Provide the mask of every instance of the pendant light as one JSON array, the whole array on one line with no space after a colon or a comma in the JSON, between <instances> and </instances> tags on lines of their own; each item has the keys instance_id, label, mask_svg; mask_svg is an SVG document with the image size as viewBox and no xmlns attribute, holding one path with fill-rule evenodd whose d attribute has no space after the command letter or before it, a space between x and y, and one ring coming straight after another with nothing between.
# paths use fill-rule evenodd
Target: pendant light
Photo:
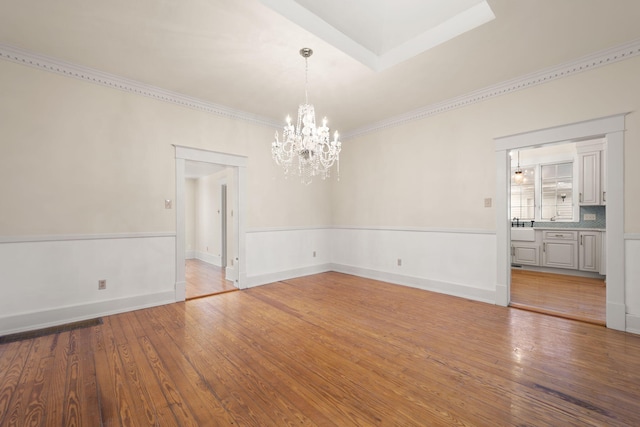
<instances>
[{"instance_id":1,"label":"pendant light","mask_svg":"<svg viewBox=\"0 0 640 427\"><path fill-rule=\"evenodd\" d=\"M523 171L520 167L520 165L519 160L520 162L519 149L518 151L518 160L517 167L514 174L514 182L519 185L524 181L524 175Z\"/></svg>"}]
</instances>

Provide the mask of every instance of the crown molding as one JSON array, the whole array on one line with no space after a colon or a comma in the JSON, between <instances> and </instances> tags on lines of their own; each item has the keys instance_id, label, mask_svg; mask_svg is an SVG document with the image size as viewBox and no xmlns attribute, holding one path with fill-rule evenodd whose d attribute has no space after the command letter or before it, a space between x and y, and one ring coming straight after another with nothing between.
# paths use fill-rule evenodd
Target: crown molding
<instances>
[{"instance_id":1,"label":"crown molding","mask_svg":"<svg viewBox=\"0 0 640 427\"><path fill-rule=\"evenodd\" d=\"M604 66L640 55L640 39L586 56L574 61L546 69L510 80L454 98L430 105L359 128L341 135L343 141L457 109L503 95ZM6 60L108 87L224 117L241 120L264 126L275 128L281 127L281 122L180 94L97 70L27 51L11 46L0 44L0 59Z\"/></svg>"},{"instance_id":2,"label":"crown molding","mask_svg":"<svg viewBox=\"0 0 640 427\"><path fill-rule=\"evenodd\" d=\"M520 90L525 89L552 81L628 59L640 55L640 39L631 42L585 56L571 62L548 68L475 91L470 93L393 117L370 124L341 135L343 141L388 128L397 126L460 108Z\"/></svg>"},{"instance_id":3,"label":"crown molding","mask_svg":"<svg viewBox=\"0 0 640 427\"><path fill-rule=\"evenodd\" d=\"M274 120L224 106L208 102L164 89L86 67L6 45L0 44L0 58L5 60L74 78L115 89L139 95L228 118L237 119L269 127L278 127L282 124Z\"/></svg>"}]
</instances>

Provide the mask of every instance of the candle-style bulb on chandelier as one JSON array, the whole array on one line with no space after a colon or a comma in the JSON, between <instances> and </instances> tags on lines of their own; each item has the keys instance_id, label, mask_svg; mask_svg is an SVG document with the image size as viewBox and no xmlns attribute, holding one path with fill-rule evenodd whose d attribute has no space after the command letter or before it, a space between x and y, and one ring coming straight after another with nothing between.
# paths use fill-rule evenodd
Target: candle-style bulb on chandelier
<instances>
[{"instance_id":1,"label":"candle-style bulb on chandelier","mask_svg":"<svg viewBox=\"0 0 640 427\"><path fill-rule=\"evenodd\" d=\"M314 52L309 48L300 49L300 54L305 60L305 103L299 105L296 126L292 125L289 115L286 120L281 141L276 130L275 139L272 143L272 154L274 161L284 169L285 176L293 175L301 177L303 183L307 184L311 183L314 176L324 179L330 176L330 170L335 163L339 175L339 155L341 148L338 132L334 133L333 140L331 140L326 117L323 119L322 126L316 127L314 106L308 103L308 59Z\"/></svg>"}]
</instances>

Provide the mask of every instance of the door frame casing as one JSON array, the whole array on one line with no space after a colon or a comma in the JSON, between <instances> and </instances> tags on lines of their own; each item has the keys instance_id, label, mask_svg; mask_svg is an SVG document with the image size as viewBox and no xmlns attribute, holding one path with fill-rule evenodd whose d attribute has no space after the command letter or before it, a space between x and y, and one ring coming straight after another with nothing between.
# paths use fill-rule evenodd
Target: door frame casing
<instances>
[{"instance_id":1,"label":"door frame casing","mask_svg":"<svg viewBox=\"0 0 640 427\"><path fill-rule=\"evenodd\" d=\"M175 151L176 196L175 200L176 216L176 262L175 301L184 301L186 296L185 263L185 161L193 161L217 164L231 167L233 171L232 177L236 194L234 198L233 233L236 240L235 253L231 255L233 257L236 270L234 280L235 286L240 289L246 288L245 241L246 185L246 173L247 157L184 146L174 145Z\"/></svg>"},{"instance_id":2,"label":"door frame casing","mask_svg":"<svg viewBox=\"0 0 640 427\"><path fill-rule=\"evenodd\" d=\"M605 138L607 151L606 160L607 200L606 229L607 233L606 250L607 274L606 301L606 327L624 331L626 326L625 283L624 214L624 141L625 117L627 113L611 116L513 135L495 138L496 172L496 246L497 253L496 305L508 306L510 302L510 284L511 280L510 257L510 240L509 197L511 165L509 151L516 149L532 148L550 144L596 138Z\"/></svg>"}]
</instances>

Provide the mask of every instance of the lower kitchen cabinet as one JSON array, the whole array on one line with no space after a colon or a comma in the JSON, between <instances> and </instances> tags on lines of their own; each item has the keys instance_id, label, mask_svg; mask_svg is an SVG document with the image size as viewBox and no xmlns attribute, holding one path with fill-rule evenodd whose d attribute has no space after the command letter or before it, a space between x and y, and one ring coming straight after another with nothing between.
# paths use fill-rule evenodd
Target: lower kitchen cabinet
<instances>
[{"instance_id":1,"label":"lower kitchen cabinet","mask_svg":"<svg viewBox=\"0 0 640 427\"><path fill-rule=\"evenodd\" d=\"M526 244L512 242L512 264L530 265L539 266L539 245Z\"/></svg>"},{"instance_id":2,"label":"lower kitchen cabinet","mask_svg":"<svg viewBox=\"0 0 640 427\"><path fill-rule=\"evenodd\" d=\"M600 256L600 232L582 231L579 234L579 269L583 271L599 272L600 268L599 264Z\"/></svg>"},{"instance_id":3,"label":"lower kitchen cabinet","mask_svg":"<svg viewBox=\"0 0 640 427\"><path fill-rule=\"evenodd\" d=\"M543 231L543 238L542 266L559 268L574 269L578 269L578 251L577 232L571 231Z\"/></svg>"}]
</instances>

